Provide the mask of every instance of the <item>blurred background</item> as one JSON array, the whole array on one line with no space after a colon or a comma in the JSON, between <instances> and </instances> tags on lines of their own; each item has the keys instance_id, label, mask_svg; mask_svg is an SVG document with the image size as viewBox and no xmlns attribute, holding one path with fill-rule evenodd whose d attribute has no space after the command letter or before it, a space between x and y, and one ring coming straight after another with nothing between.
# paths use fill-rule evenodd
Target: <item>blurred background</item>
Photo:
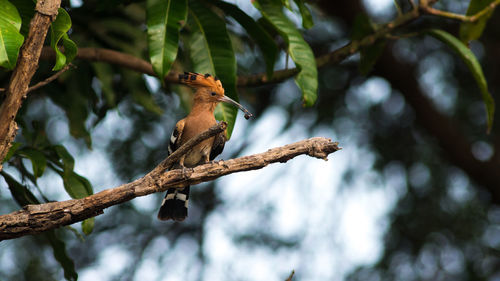
<instances>
[{"instance_id":1,"label":"blurred background","mask_svg":"<svg viewBox=\"0 0 500 281\"><path fill-rule=\"evenodd\" d=\"M318 102L311 108L302 107L299 90L292 79L276 84L238 89L241 103L257 116L249 121L238 116L232 137L219 159L227 159L265 151L270 148L316 136L329 137L344 149L329 156L328 162L301 155L285 164L275 164L260 170L234 174L192 187L188 220L181 223L157 221L156 215L164 194L149 195L109 208L96 219L93 233L85 237L67 229L59 229L55 233L63 239L81 280L285 280L294 269L294 280L500 280L500 145L498 119L490 134L486 134L486 114L478 88L466 66L451 49L433 38L421 36L402 38L396 36L386 44L380 59L368 75L360 75L358 53L338 64L320 68ZM175 123L186 115L186 104L192 90L178 85L161 86L155 78L104 63L75 60L76 69L68 71L57 81L30 94L22 109L22 133L17 134L19 139L28 138L29 132L41 132L50 142L63 144L75 158L75 171L89 179L96 192L137 179L152 169L167 156L168 139ZM101 1L65 2L73 22L72 39L81 47L105 47L147 59L144 1ZM375 23L389 22L398 15L392 0L341 1L319 0L309 2L315 25L302 33L318 57L349 43L356 15L366 12ZM63 280L63 271L55 259L50 244L39 235L0 242L0 280ZM491 92L497 100L500 89L500 15L497 10L492 16L480 41L472 41L470 47L481 63ZM264 72L265 66L260 53L237 24L227 22L237 57L239 75ZM47 171L31 191L53 200L69 200L58 174ZM440 28L456 35L459 22L426 16L403 28L406 33L427 27ZM0 213L5 214L19 209L2 178L0 182ZM469 1L439 1L436 8L464 14ZM43 61L33 81L43 80L50 72L51 62ZM234 2L248 14L258 19L259 14L249 1ZM294 66L282 52L274 69ZM4 170L29 185L13 167ZM11 74L1 72L0 83L5 86ZM300 26L300 16L288 12L289 17ZM71 123L78 118L85 120L83 128ZM113 105L105 99L114 95Z\"/></svg>"}]
</instances>

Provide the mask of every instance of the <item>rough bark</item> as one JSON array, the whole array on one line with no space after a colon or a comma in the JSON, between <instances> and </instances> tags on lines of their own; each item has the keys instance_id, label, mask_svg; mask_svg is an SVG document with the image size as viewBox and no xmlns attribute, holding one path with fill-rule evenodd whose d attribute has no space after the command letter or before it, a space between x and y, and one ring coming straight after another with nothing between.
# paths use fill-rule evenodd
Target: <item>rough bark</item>
<instances>
[{"instance_id":1,"label":"rough bark","mask_svg":"<svg viewBox=\"0 0 500 281\"><path fill-rule=\"evenodd\" d=\"M26 205L23 210L0 216L0 240L11 239L30 234L35 234L73 223L102 214L104 209L130 200L137 197L167 190L169 188L195 184L215 179L225 175L237 172L260 169L272 163L279 162L283 163L299 155L303 154L326 160L328 155L340 149L337 144L328 139L318 137L301 141L291 144L271 149L266 152L224 161L216 161L185 170L180 169L165 171L169 161L168 158L144 177L118 187L105 190L85 198L35 205ZM219 130L215 128L212 133L216 134ZM205 134L205 137L209 138L211 134ZM197 143L192 142L193 146Z\"/></svg>"},{"instance_id":2,"label":"rough bark","mask_svg":"<svg viewBox=\"0 0 500 281\"><path fill-rule=\"evenodd\" d=\"M13 71L9 85L7 89L6 96L0 107L0 170L2 170L1 160L5 157L16 134L17 126L15 118L23 100L26 96L29 84L38 66L38 62L47 32L51 22L55 19L61 0L39 0L36 5L34 17L31 21L28 35L21 48L16 67Z\"/></svg>"}]
</instances>

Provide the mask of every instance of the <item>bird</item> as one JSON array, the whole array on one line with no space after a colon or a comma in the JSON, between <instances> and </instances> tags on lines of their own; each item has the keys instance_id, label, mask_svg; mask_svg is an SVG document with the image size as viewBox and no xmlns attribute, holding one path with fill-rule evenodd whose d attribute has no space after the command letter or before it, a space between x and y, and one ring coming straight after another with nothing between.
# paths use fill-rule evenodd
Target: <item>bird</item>
<instances>
[{"instance_id":1,"label":"bird","mask_svg":"<svg viewBox=\"0 0 500 281\"><path fill-rule=\"evenodd\" d=\"M179 82L195 89L193 100L193 105L189 114L183 119L177 122L175 127L171 135L168 147L168 153L171 154L182 145L192 138L202 133L217 124L214 114L215 107L218 103L223 102L236 106L245 113L245 118L249 119L252 115L247 109L226 95L221 82L217 77L209 74L202 74L191 72L184 72L184 74L179 74ZM180 158L178 162L173 165L171 169L186 168L191 168L211 161L223 151L227 139L225 131L217 135L202 142L194 147ZM189 185L179 188L169 188L163 200L157 216L159 220L164 220L183 221L187 216L189 198L190 186Z\"/></svg>"}]
</instances>

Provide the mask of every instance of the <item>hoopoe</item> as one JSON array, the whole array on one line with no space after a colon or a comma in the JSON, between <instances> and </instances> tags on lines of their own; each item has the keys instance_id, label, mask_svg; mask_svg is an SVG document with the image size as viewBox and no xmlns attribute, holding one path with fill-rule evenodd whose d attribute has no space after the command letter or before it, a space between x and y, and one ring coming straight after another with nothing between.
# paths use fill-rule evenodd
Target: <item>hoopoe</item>
<instances>
[{"instance_id":1,"label":"hoopoe","mask_svg":"<svg viewBox=\"0 0 500 281\"><path fill-rule=\"evenodd\" d=\"M184 119L178 121L170 138L168 149L169 154L173 153L179 147L190 139L207 130L212 126L217 124L214 114L215 107L220 102L224 102L232 104L236 106L244 112L246 120L253 115L241 105L230 98L224 95L224 89L219 79L208 74L203 75L196 73L190 73L186 72L179 75L179 82L191 86L196 90L193 101L194 101L191 111ZM224 132L216 136L208 139L196 146L183 156L172 168L179 168L192 167L209 162L222 152L226 141L226 133ZM183 221L187 216L190 186L186 186L182 188L172 188L168 189L159 211L158 215L158 219L165 220Z\"/></svg>"}]
</instances>

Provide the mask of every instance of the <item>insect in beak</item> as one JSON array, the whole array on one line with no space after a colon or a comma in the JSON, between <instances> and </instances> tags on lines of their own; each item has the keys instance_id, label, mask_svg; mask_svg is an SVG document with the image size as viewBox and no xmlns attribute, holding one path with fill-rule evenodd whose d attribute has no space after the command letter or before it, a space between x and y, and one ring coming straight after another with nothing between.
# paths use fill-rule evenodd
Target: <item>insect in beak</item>
<instances>
[{"instance_id":1,"label":"insect in beak","mask_svg":"<svg viewBox=\"0 0 500 281\"><path fill-rule=\"evenodd\" d=\"M219 100L222 102L223 102L235 105L236 106L245 113L244 118L248 120L251 117L253 117L253 114L251 113L245 108L240 104L232 99L226 96L222 96Z\"/></svg>"}]
</instances>

